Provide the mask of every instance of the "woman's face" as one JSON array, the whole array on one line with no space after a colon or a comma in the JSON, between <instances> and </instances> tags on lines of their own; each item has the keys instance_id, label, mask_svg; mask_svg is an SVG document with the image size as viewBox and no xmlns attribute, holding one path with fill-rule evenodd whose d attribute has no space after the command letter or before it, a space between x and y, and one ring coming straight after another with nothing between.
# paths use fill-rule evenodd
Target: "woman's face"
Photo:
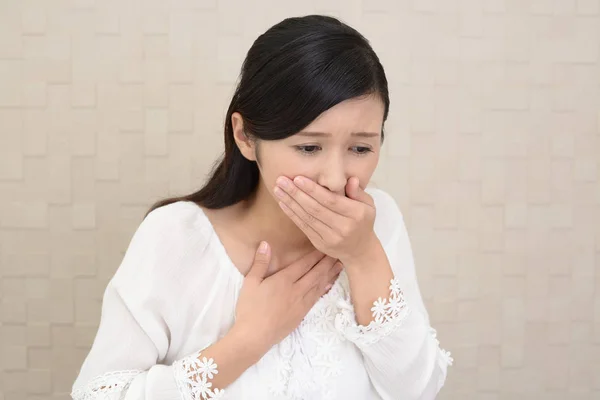
<instances>
[{"instance_id":1,"label":"woman's face","mask_svg":"<svg viewBox=\"0 0 600 400\"><path fill-rule=\"evenodd\" d=\"M377 96L369 96L345 101L324 112L306 128L294 135L285 139L274 141L258 140L257 147L262 182L273 196L273 189L279 176L285 176L291 179L299 175L307 177L333 192L345 196L345 187L349 177L358 176L360 186L364 189L368 183L378 163L381 144L381 129L383 122L384 106Z\"/></svg>"}]
</instances>

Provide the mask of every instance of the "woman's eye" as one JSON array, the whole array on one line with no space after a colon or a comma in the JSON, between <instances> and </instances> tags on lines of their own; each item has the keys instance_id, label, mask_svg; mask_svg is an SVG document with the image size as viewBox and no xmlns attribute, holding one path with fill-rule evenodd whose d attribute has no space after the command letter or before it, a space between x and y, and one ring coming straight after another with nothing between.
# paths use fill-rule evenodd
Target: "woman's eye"
<instances>
[{"instance_id":1,"label":"woman's eye","mask_svg":"<svg viewBox=\"0 0 600 400\"><path fill-rule=\"evenodd\" d=\"M300 146L295 146L297 150L304 154L309 155L313 155L322 150L320 146L316 145L298 145ZM355 146L350 148L352 152L358 155L364 155L372 151L371 147L361 146Z\"/></svg>"},{"instance_id":2,"label":"woman's eye","mask_svg":"<svg viewBox=\"0 0 600 400\"><path fill-rule=\"evenodd\" d=\"M320 150L320 147L316 145L305 145L303 146L296 146L296 147L300 152L308 154L313 154Z\"/></svg>"},{"instance_id":3,"label":"woman's eye","mask_svg":"<svg viewBox=\"0 0 600 400\"><path fill-rule=\"evenodd\" d=\"M354 146L356 147L352 147L352 151L360 155L366 154L372 151L371 148L362 146Z\"/></svg>"}]
</instances>

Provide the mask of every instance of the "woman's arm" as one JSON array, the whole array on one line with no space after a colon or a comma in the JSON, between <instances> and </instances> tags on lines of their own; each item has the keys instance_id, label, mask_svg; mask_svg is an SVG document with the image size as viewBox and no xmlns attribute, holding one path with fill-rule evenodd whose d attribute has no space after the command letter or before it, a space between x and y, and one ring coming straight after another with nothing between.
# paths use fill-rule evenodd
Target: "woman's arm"
<instances>
[{"instance_id":1,"label":"woman's arm","mask_svg":"<svg viewBox=\"0 0 600 400\"><path fill-rule=\"evenodd\" d=\"M393 198L381 190L374 190L372 196L365 192L355 177L349 178L345 188L346 197L333 193L310 179L298 175L292 180L282 175L273 193L280 199L279 205L284 212L307 236L316 248L329 256L337 258L344 264L348 280L345 298L338 303L342 310L336 317L336 328L349 340L356 344L363 354L367 371L375 388L384 400L403 399L432 399L444 383L447 365L452 361L448 354L440 350L434 331L429 325L427 314L418 287L410 243L401 214Z\"/></svg>"},{"instance_id":2,"label":"woman's arm","mask_svg":"<svg viewBox=\"0 0 600 400\"><path fill-rule=\"evenodd\" d=\"M193 393L202 392L202 388L208 383L212 384L212 389L219 388L225 388L236 380L251 366L258 362L269 348L251 333L238 328L235 326L220 340L202 351L174 363L177 367L177 374L184 393L183 399L200 399L196 396L186 396L186 388Z\"/></svg>"},{"instance_id":3,"label":"woman's arm","mask_svg":"<svg viewBox=\"0 0 600 400\"><path fill-rule=\"evenodd\" d=\"M74 400L106 399L145 400L168 400L177 399L194 400L218 398L223 390L266 353L268 349L261 339L252 334L235 326L223 337L212 345L179 360L170 365L158 364L164 351L167 327L147 330L153 325L148 318L134 313L113 284L109 284L104 296L100 326L92 347L83 365L76 381L71 395ZM161 319L157 317L154 321L158 327ZM141 328L140 319L147 328Z\"/></svg>"},{"instance_id":4,"label":"woman's arm","mask_svg":"<svg viewBox=\"0 0 600 400\"><path fill-rule=\"evenodd\" d=\"M260 358L266 349L254 335L234 327L219 340L203 344L204 348L168 365L164 363L174 338L182 328L176 315L189 313L191 308L181 308L192 302L208 307L215 285L213 268L218 265L206 249L208 244L201 229L196 229L198 211L196 206L180 203L156 209L143 220L133 236L121 264L106 288L103 298L100 322L94 341L73 386L72 397L76 399L116 399L157 400L214 398L223 389ZM233 305L223 305L225 313L233 310ZM205 316L201 309L196 308L190 312ZM192 270L197 271L195 276L185 276Z\"/></svg>"},{"instance_id":5,"label":"woman's arm","mask_svg":"<svg viewBox=\"0 0 600 400\"><path fill-rule=\"evenodd\" d=\"M388 298L390 294L390 281L395 277L382 245L377 237L374 237L368 252L361 254L360 258L347 260L344 263L345 270L348 277L351 296L357 323L366 326L374 320L372 309L375 300Z\"/></svg>"},{"instance_id":6,"label":"woman's arm","mask_svg":"<svg viewBox=\"0 0 600 400\"><path fill-rule=\"evenodd\" d=\"M346 338L356 344L363 354L367 371L376 390L384 400L402 399L433 399L444 384L448 365L452 363L450 354L440 349L435 332L430 326L428 317L418 286L410 241L400 212L394 200L384 192L377 190L375 198L379 217L380 231L384 231L385 247L374 245L369 251L346 267L349 291L342 304L342 310L336 319L336 325ZM390 280L390 271L394 274Z\"/></svg>"}]
</instances>

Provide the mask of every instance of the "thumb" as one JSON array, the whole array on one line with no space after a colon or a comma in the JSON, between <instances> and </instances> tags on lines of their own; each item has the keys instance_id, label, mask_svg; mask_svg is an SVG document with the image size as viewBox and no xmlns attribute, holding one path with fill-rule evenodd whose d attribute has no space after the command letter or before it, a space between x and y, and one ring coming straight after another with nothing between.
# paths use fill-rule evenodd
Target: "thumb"
<instances>
[{"instance_id":1,"label":"thumb","mask_svg":"<svg viewBox=\"0 0 600 400\"><path fill-rule=\"evenodd\" d=\"M271 255L270 247L266 241L262 241L259 246L255 254L254 260L250 270L247 276L249 277L253 277L260 280L264 279L268 269L270 263Z\"/></svg>"},{"instance_id":2,"label":"thumb","mask_svg":"<svg viewBox=\"0 0 600 400\"><path fill-rule=\"evenodd\" d=\"M359 179L356 177L351 177L348 181L346 187L346 194L352 199L365 203L369 205L373 205L371 196L370 196L360 187L359 183Z\"/></svg>"},{"instance_id":3,"label":"thumb","mask_svg":"<svg viewBox=\"0 0 600 400\"><path fill-rule=\"evenodd\" d=\"M358 179L352 177L347 181L346 188L345 187L347 196L353 199L355 199L358 194Z\"/></svg>"}]
</instances>

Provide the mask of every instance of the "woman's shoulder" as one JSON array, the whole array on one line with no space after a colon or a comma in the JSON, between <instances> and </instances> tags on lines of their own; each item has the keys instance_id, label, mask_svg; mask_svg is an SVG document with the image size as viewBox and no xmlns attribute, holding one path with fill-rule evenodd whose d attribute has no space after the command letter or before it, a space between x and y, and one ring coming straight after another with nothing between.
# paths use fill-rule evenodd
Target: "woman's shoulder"
<instances>
[{"instance_id":1,"label":"woman's shoulder","mask_svg":"<svg viewBox=\"0 0 600 400\"><path fill-rule=\"evenodd\" d=\"M190 201L178 201L156 208L149 212L139 226L151 230L158 230L166 228L189 229L193 229L201 219L203 212L202 208L196 204Z\"/></svg>"},{"instance_id":2,"label":"woman's shoulder","mask_svg":"<svg viewBox=\"0 0 600 400\"><path fill-rule=\"evenodd\" d=\"M403 215L395 199L387 192L378 188L369 187L365 190L374 200L376 211L376 216L374 225L374 229L379 238L385 243L392 240L400 232L404 231L405 225Z\"/></svg>"},{"instance_id":3,"label":"woman's shoulder","mask_svg":"<svg viewBox=\"0 0 600 400\"><path fill-rule=\"evenodd\" d=\"M134 305L144 301L160 301L166 307L173 307L172 298L188 298L197 292L202 282L210 282L218 274L220 253L216 251L214 238L202 208L191 202L179 201L155 209L148 213L135 230L127 246L122 259L109 284L126 301Z\"/></svg>"},{"instance_id":4,"label":"woman's shoulder","mask_svg":"<svg viewBox=\"0 0 600 400\"><path fill-rule=\"evenodd\" d=\"M379 217L391 218L395 218L402 217L402 214L395 199L386 191L382 189L373 187L368 187L365 191L373 198L375 205L376 210Z\"/></svg>"},{"instance_id":5,"label":"woman's shoulder","mask_svg":"<svg viewBox=\"0 0 600 400\"><path fill-rule=\"evenodd\" d=\"M210 229L210 225L202 208L194 202L188 201L178 201L154 209L147 214L138 227L135 235L154 241L167 245L172 245L184 242L191 237L202 235L206 235Z\"/></svg>"},{"instance_id":6,"label":"woman's shoulder","mask_svg":"<svg viewBox=\"0 0 600 400\"><path fill-rule=\"evenodd\" d=\"M156 269L171 268L177 264L176 260L193 251L195 257L200 256L204 253L203 249L207 248L211 237L202 209L193 202L179 201L154 209L148 213L135 230L124 256L121 268L127 270L127 266L133 266L136 273L142 267L148 272L160 272Z\"/></svg>"}]
</instances>

